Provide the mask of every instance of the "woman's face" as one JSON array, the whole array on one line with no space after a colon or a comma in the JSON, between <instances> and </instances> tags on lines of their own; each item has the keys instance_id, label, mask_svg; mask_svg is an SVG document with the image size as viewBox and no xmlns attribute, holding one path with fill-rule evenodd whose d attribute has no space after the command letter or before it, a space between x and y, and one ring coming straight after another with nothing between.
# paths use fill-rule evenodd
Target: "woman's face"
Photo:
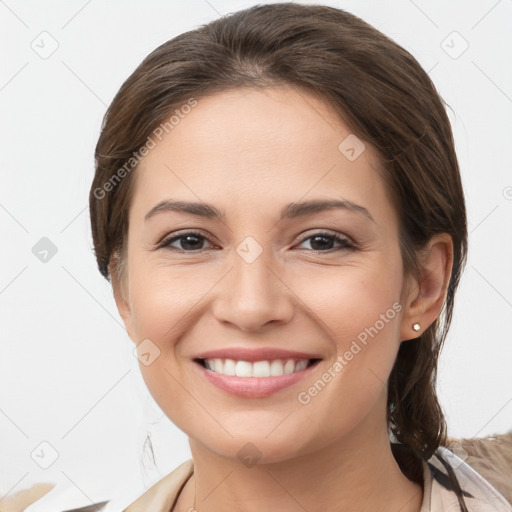
<instances>
[{"instance_id":1,"label":"woman's face","mask_svg":"<svg viewBox=\"0 0 512 512\"><path fill-rule=\"evenodd\" d=\"M341 442L386 431L386 385L401 339L412 338L403 310L407 291L399 248L398 219L378 173L375 153L357 139L323 102L312 95L286 87L263 90L236 90L199 99L197 104L149 153L139 166L130 210L124 297L115 283L116 299L131 339L139 346L140 368L149 390L166 415L196 443L220 455L238 460L244 454L269 462L288 459ZM222 364L215 373L204 368L196 358L206 359L206 352L243 349L238 352L213 354ZM312 207L314 202L345 201L346 207ZM302 371L299 359L321 359ZM171 202L187 203L186 212L172 206ZM272 377L246 377L252 372ZM237 361L265 361L254 365Z\"/></svg>"}]
</instances>

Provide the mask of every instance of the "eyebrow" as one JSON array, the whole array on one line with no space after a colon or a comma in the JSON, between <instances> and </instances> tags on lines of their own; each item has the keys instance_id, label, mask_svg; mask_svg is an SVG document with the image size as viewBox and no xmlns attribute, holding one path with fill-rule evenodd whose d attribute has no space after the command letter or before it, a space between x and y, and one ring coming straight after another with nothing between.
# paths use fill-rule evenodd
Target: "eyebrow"
<instances>
[{"instance_id":1,"label":"eyebrow","mask_svg":"<svg viewBox=\"0 0 512 512\"><path fill-rule=\"evenodd\" d=\"M372 221L377 222L366 208L351 201L343 199L339 200L330 199L328 200L313 200L296 203L291 203L281 211L281 220L298 218L304 216L334 209L343 209L362 214ZM225 214L212 205L200 202L191 202L167 200L163 200L149 210L145 216L146 221L160 213L172 211L179 212L221 221L225 220Z\"/></svg>"}]
</instances>

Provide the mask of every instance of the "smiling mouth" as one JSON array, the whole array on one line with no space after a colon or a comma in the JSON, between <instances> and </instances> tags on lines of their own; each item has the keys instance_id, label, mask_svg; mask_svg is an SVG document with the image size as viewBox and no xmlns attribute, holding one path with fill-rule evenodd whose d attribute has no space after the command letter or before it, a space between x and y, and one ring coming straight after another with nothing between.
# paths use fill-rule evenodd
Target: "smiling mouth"
<instances>
[{"instance_id":1,"label":"smiling mouth","mask_svg":"<svg viewBox=\"0 0 512 512\"><path fill-rule=\"evenodd\" d=\"M213 358L203 359L197 358L193 360L207 370L225 376L248 377L256 377L260 378L269 377L277 377L300 372L317 364L321 359L317 358L309 359L293 359L295 358L282 359L264 360L251 362L242 360L237 360L226 358Z\"/></svg>"}]
</instances>

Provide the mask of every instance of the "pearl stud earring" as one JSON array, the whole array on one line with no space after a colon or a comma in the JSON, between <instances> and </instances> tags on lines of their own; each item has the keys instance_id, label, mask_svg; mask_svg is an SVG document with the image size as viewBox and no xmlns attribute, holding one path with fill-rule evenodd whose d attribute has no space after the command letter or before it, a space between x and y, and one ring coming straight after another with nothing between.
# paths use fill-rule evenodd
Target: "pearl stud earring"
<instances>
[{"instance_id":1,"label":"pearl stud earring","mask_svg":"<svg viewBox=\"0 0 512 512\"><path fill-rule=\"evenodd\" d=\"M420 324L418 323L413 324L413 327L412 327L414 331L419 331L420 329Z\"/></svg>"}]
</instances>

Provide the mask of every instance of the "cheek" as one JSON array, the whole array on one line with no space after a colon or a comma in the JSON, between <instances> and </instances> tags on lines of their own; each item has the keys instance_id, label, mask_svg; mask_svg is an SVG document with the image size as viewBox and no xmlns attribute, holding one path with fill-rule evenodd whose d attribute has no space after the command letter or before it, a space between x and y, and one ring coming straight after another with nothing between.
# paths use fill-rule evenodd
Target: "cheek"
<instances>
[{"instance_id":1,"label":"cheek","mask_svg":"<svg viewBox=\"0 0 512 512\"><path fill-rule=\"evenodd\" d=\"M371 410L377 400L384 400L387 380L393 366L399 346L399 338L403 306L399 301L402 282L400 266L391 267L385 263L386 257L369 265L343 269L334 278L316 279L307 296L307 301L332 348L333 357L325 367L324 373L305 383L299 402L309 409L308 415L311 421L326 421L325 425L332 425L334 436L342 423L350 430L350 425L355 425Z\"/></svg>"},{"instance_id":2,"label":"cheek","mask_svg":"<svg viewBox=\"0 0 512 512\"><path fill-rule=\"evenodd\" d=\"M399 345L399 338L403 305L396 298L399 292L390 287L377 294L375 287L362 285L358 286L343 286L331 288L328 298L321 298L318 294L312 298L315 302L314 309L323 329L323 334L328 338L333 354L329 373L336 375L331 379L327 375L325 381L336 382L331 388L340 387L353 398L357 396L362 398L365 393L379 392L377 387L371 385L385 383L392 368Z\"/></svg>"},{"instance_id":3,"label":"cheek","mask_svg":"<svg viewBox=\"0 0 512 512\"><path fill-rule=\"evenodd\" d=\"M314 271L305 275L298 274L289 277L290 286L306 305L305 311L309 313L312 322L321 327L325 336L339 355L350 349L352 341L359 340L362 344L375 337L392 340L398 338L399 317L403 306L399 303L402 284L401 269L399 265L390 266L386 261L394 261L393 257L376 254L374 258L368 258L363 264L359 263L345 266L334 269Z\"/></svg>"},{"instance_id":4,"label":"cheek","mask_svg":"<svg viewBox=\"0 0 512 512\"><path fill-rule=\"evenodd\" d=\"M312 432L323 431L322 439L314 439L310 448L324 446L359 430L364 431L363 424L374 425L385 422L387 389L387 381L395 360L399 344L398 339L400 320L400 303L384 300L369 304L362 308L339 309L341 315L347 314L344 322L332 316L333 331L335 335L336 356L324 366L323 370L305 382L296 398L298 417L302 418L301 424L307 423Z\"/></svg>"},{"instance_id":5,"label":"cheek","mask_svg":"<svg viewBox=\"0 0 512 512\"><path fill-rule=\"evenodd\" d=\"M188 414L186 405L190 406L190 397L185 390L193 388L184 353L190 349L182 342L199 322L204 312L204 305L203 301L219 279L215 272L204 267L204 271L200 272L193 265L189 266L172 267L168 265L158 265L154 266L141 258L139 262L134 261L130 278L130 296L134 331L139 343L143 340L150 340L152 349L157 356L149 365L139 364L141 373L151 394L170 419L179 427L186 431Z\"/></svg>"},{"instance_id":6,"label":"cheek","mask_svg":"<svg viewBox=\"0 0 512 512\"><path fill-rule=\"evenodd\" d=\"M132 315L135 330L139 339L149 338L159 345L160 350L164 352L173 348L173 340L178 337L183 329L192 325L201 306L201 298L205 297L217 280L211 270L202 272L190 266L173 266L162 264L155 264L134 260L133 271L130 277L130 295Z\"/></svg>"},{"instance_id":7,"label":"cheek","mask_svg":"<svg viewBox=\"0 0 512 512\"><path fill-rule=\"evenodd\" d=\"M150 269L146 269L132 276L130 284L130 292L134 330L139 341L150 340L151 351L157 356L148 365L141 360L139 367L145 383L154 400L176 426L187 433L193 418L188 408L197 414L188 391L194 388L188 378L187 369L182 363L180 352L183 348L181 341L186 330L195 323L197 311L197 301L206 292L205 287L193 279L189 279L186 272L181 274L173 269Z\"/></svg>"}]
</instances>

